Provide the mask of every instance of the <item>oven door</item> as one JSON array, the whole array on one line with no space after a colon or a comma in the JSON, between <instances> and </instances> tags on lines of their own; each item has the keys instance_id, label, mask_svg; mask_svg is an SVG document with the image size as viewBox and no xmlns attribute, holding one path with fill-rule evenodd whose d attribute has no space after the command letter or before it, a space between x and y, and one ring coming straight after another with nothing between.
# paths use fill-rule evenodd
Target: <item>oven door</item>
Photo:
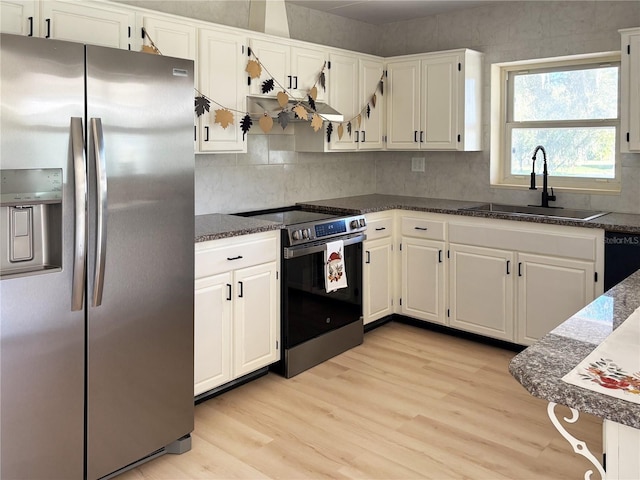
<instances>
[{"instance_id":1,"label":"oven door","mask_svg":"<svg viewBox=\"0 0 640 480\"><path fill-rule=\"evenodd\" d=\"M326 252L326 243L319 243L309 247L295 247L286 249L283 256L282 303L282 330L284 349L290 348L361 319L362 313L362 242L366 236L361 234L344 240L344 261L348 287L327 293L325 288L324 271Z\"/></svg>"}]
</instances>

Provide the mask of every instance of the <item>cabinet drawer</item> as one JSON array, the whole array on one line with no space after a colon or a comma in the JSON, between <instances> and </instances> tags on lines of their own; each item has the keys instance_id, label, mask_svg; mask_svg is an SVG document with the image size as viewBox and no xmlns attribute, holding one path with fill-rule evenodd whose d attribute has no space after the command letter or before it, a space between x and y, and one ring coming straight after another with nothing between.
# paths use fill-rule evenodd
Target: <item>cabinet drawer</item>
<instances>
[{"instance_id":1,"label":"cabinet drawer","mask_svg":"<svg viewBox=\"0 0 640 480\"><path fill-rule=\"evenodd\" d=\"M267 238L260 236L256 238L237 237L243 240L217 240L196 244L195 261L195 278L199 278L241 268L278 260L278 239L275 235Z\"/></svg>"},{"instance_id":2,"label":"cabinet drawer","mask_svg":"<svg viewBox=\"0 0 640 480\"><path fill-rule=\"evenodd\" d=\"M368 221L367 226L366 235L368 240L372 240L387 237L392 235L393 225L393 217L388 217L390 218L385 218Z\"/></svg>"},{"instance_id":3,"label":"cabinet drawer","mask_svg":"<svg viewBox=\"0 0 640 480\"><path fill-rule=\"evenodd\" d=\"M413 217L402 217L401 230L403 236L409 236L428 239L439 240L445 240L445 223L446 222Z\"/></svg>"}]
</instances>

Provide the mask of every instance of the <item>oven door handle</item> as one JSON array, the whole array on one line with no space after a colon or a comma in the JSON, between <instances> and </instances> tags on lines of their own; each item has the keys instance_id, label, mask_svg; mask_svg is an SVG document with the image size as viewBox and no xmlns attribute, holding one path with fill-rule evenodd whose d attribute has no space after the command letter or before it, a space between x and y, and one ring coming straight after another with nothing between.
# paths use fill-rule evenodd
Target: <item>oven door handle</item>
<instances>
[{"instance_id":1,"label":"oven door handle","mask_svg":"<svg viewBox=\"0 0 640 480\"><path fill-rule=\"evenodd\" d=\"M342 237L320 242L316 242L311 245L302 245L291 247L285 247L283 250L283 256L286 260L300 257L301 256L317 253L326 250L326 244L332 241L342 239L345 246L363 242L366 238L364 232L350 236Z\"/></svg>"}]
</instances>

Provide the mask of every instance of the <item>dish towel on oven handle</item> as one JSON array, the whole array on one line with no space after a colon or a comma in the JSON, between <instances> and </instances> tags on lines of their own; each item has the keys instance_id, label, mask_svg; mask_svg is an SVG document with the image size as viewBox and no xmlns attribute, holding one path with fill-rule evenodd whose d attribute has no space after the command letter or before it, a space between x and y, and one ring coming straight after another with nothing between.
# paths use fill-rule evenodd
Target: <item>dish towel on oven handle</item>
<instances>
[{"instance_id":1,"label":"dish towel on oven handle","mask_svg":"<svg viewBox=\"0 0 640 480\"><path fill-rule=\"evenodd\" d=\"M344 245L342 240L336 240L338 241L328 242L326 246L325 259L325 282L326 292L329 293L339 289L348 287L344 257Z\"/></svg>"}]
</instances>

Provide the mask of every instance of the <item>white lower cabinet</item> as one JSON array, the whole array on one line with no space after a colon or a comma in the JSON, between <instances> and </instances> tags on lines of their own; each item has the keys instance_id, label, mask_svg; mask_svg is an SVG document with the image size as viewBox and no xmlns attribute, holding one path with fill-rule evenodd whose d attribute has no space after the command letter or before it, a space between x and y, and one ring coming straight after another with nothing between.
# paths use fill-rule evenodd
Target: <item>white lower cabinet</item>
<instances>
[{"instance_id":1,"label":"white lower cabinet","mask_svg":"<svg viewBox=\"0 0 640 480\"><path fill-rule=\"evenodd\" d=\"M445 302L444 265L443 261L445 246L444 242L407 237L403 236L401 256L402 260L402 280L401 313L414 318L441 324L445 324L446 320L445 313Z\"/></svg>"},{"instance_id":2,"label":"white lower cabinet","mask_svg":"<svg viewBox=\"0 0 640 480\"><path fill-rule=\"evenodd\" d=\"M570 317L595 298L594 283L594 262L529 254L519 254L517 267L518 291L517 334L516 343L530 345Z\"/></svg>"},{"instance_id":3,"label":"white lower cabinet","mask_svg":"<svg viewBox=\"0 0 640 480\"><path fill-rule=\"evenodd\" d=\"M280 357L280 291L278 273L279 236L277 232L267 232L196 244L195 316L194 321L194 394L198 395L278 361Z\"/></svg>"},{"instance_id":4,"label":"white lower cabinet","mask_svg":"<svg viewBox=\"0 0 640 480\"><path fill-rule=\"evenodd\" d=\"M604 231L574 227L534 224L518 225L512 221L469 218L463 220L452 220L449 224L449 290L450 326L475 333L524 345L530 345L563 322L603 292L603 282L598 280L597 272L603 273Z\"/></svg>"},{"instance_id":5,"label":"white lower cabinet","mask_svg":"<svg viewBox=\"0 0 640 480\"><path fill-rule=\"evenodd\" d=\"M603 423L603 440L604 452L606 455L606 480L628 480L640 478L640 429L635 428L605 419Z\"/></svg>"},{"instance_id":6,"label":"white lower cabinet","mask_svg":"<svg viewBox=\"0 0 640 480\"><path fill-rule=\"evenodd\" d=\"M446 233L446 223L442 217L414 212L410 214L403 214L400 220L401 239L400 243L401 259L401 288L400 311L403 315L440 324L446 324L446 307L445 303L446 281L445 263L446 249L445 237Z\"/></svg>"},{"instance_id":7,"label":"white lower cabinet","mask_svg":"<svg viewBox=\"0 0 640 480\"><path fill-rule=\"evenodd\" d=\"M393 233L394 216L385 211L386 215L367 215L367 239L363 244L363 321L365 325L392 314L393 310L394 265L393 244L394 240Z\"/></svg>"},{"instance_id":8,"label":"white lower cabinet","mask_svg":"<svg viewBox=\"0 0 640 480\"><path fill-rule=\"evenodd\" d=\"M514 252L466 245L450 244L449 249L450 260L449 271L450 326L463 330L495 338L512 341L514 328L514 278L512 269L514 261Z\"/></svg>"}]
</instances>

